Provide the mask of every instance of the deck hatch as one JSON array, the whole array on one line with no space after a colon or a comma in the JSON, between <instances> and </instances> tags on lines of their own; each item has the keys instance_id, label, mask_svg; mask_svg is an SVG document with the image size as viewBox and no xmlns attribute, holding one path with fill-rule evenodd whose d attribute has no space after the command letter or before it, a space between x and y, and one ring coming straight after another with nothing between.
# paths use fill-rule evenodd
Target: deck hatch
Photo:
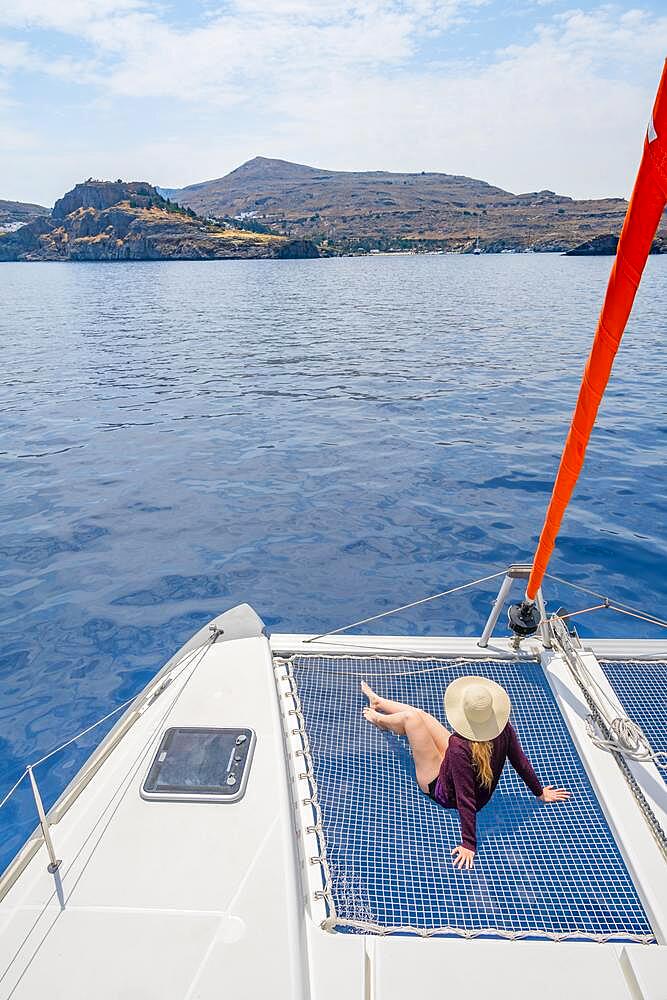
<instances>
[{"instance_id":1,"label":"deck hatch","mask_svg":"<svg viewBox=\"0 0 667 1000\"><path fill-rule=\"evenodd\" d=\"M654 941L651 926L541 668L537 662L424 660L418 659L294 656L285 665L292 683L297 712L303 719L306 751L313 777L313 796L318 805L324 893L331 911L327 926L340 930L537 938ZM453 870L450 851L461 841L458 813L437 806L418 790L406 741L371 727L362 719L361 677L391 699L407 702L442 717L442 693L451 679L472 672L491 678L506 687L513 704L512 717L523 746L543 782L568 787L574 796L566 806L539 804L508 764L491 803L478 814L478 853L474 870L467 872Z\"/></svg>"},{"instance_id":2,"label":"deck hatch","mask_svg":"<svg viewBox=\"0 0 667 1000\"><path fill-rule=\"evenodd\" d=\"M255 741L255 734L250 728L206 728L180 727L167 729L161 741L141 790L142 798L163 800L236 802L245 794Z\"/></svg>"}]
</instances>

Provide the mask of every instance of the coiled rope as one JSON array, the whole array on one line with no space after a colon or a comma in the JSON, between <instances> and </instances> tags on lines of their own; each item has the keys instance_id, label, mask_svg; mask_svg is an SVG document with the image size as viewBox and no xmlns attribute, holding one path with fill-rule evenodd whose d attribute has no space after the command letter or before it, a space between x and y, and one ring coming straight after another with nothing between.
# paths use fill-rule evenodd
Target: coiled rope
<instances>
[{"instance_id":1,"label":"coiled rope","mask_svg":"<svg viewBox=\"0 0 667 1000\"><path fill-rule=\"evenodd\" d=\"M659 768L667 768L667 751L654 751L641 727L628 717L615 717L607 722L607 728L610 734L609 738L605 739L596 728L593 718L589 716L586 723L587 731L592 743L601 749L609 751L616 751L635 761L652 762Z\"/></svg>"},{"instance_id":2,"label":"coiled rope","mask_svg":"<svg viewBox=\"0 0 667 1000\"><path fill-rule=\"evenodd\" d=\"M627 722L634 728L632 740L638 729L630 720L606 720L602 707L594 697L592 689L596 689L601 692L608 704L612 704L606 694L593 677L573 644L566 626L555 616L552 622L553 636L565 662L582 693L590 710L587 726L592 728L592 740L606 743L603 748L611 753L623 774L665 859L667 860L667 834L660 823L628 765L626 756L631 756L634 751L626 752L616 742L617 737L612 735L612 721ZM644 737L645 744L655 762L655 754ZM649 759L644 756L633 759ZM594 726L602 736L597 735Z\"/></svg>"}]
</instances>

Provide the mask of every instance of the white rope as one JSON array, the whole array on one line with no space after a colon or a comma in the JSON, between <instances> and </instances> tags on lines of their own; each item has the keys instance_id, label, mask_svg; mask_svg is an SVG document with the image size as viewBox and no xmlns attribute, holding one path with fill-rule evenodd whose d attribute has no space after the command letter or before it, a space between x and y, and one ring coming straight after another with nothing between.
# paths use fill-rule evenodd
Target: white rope
<instances>
[{"instance_id":1,"label":"white rope","mask_svg":"<svg viewBox=\"0 0 667 1000\"><path fill-rule=\"evenodd\" d=\"M306 829L304 833L312 832L316 838L318 855L311 859L311 863L318 864L320 868L322 889L315 892L315 897L323 899L329 912L328 916L323 923L338 919L332 891L332 876L327 855L327 844L323 824L323 818L319 796L319 792L310 747L310 742L305 723L305 718L292 667L292 657L283 664L285 672L284 680L288 683L290 690L286 696L291 698L294 713L299 720L298 731L293 731L294 735L298 734L301 745L300 754L305 762L305 772L294 776L306 781L309 789L309 802L315 821L310 830Z\"/></svg>"},{"instance_id":2,"label":"white rope","mask_svg":"<svg viewBox=\"0 0 667 1000\"><path fill-rule=\"evenodd\" d=\"M506 575L507 570L503 570L450 589L412 602L349 624L304 640L309 643L344 632L352 628L363 625L420 605L432 601L497 578Z\"/></svg>"},{"instance_id":3,"label":"white rope","mask_svg":"<svg viewBox=\"0 0 667 1000\"><path fill-rule=\"evenodd\" d=\"M326 639L322 640L324 649L339 649L340 653L331 654L317 651L313 654L307 652L293 654L308 657L313 655L321 657L328 655L338 659L348 656L354 658L377 655L381 658L390 659L412 659L416 660L431 659L455 660L463 659L472 663L490 658L489 649L493 654L492 659L503 659L508 661L536 659L536 653L514 648L504 649L499 646L477 647L480 653L465 657L443 654L432 653L427 649L413 649L406 645L394 647L377 643L369 644L364 641L364 636L359 637L361 641L353 636L353 643ZM304 644L315 640L303 639Z\"/></svg>"},{"instance_id":4,"label":"white rope","mask_svg":"<svg viewBox=\"0 0 667 1000\"><path fill-rule=\"evenodd\" d=\"M593 743L601 749L609 751L617 751L636 761L651 761L659 768L667 768L667 751L653 751L641 727L628 717L617 717L608 722L608 727L611 734L611 739L604 739L596 729L593 718L589 716L586 722L588 735Z\"/></svg>"},{"instance_id":5,"label":"white rope","mask_svg":"<svg viewBox=\"0 0 667 1000\"><path fill-rule=\"evenodd\" d=\"M616 934L599 934L575 931L559 933L535 929L520 931L508 931L491 925L482 928L471 930L449 926L440 926L428 928L412 925L387 926L367 921L335 917L321 922L322 929L331 931L338 927L352 927L382 936L397 934L407 934L427 938L441 935L454 936L470 939L490 934L508 940L519 940L525 938L538 938L560 942L568 940L594 941L600 943L621 940L645 944L654 943L656 939L652 933L644 935L620 932Z\"/></svg>"},{"instance_id":6,"label":"white rope","mask_svg":"<svg viewBox=\"0 0 667 1000\"><path fill-rule=\"evenodd\" d=\"M280 659L282 664L291 666L295 661L299 661L299 667L303 669L312 668L317 669L317 665L309 661L330 660L336 662L345 659L412 664L426 662L433 663L436 665L417 669L413 667L408 672L388 671L382 674L387 678L422 675L441 671L444 665L456 664L458 666L464 665L479 666L480 662L505 664L516 661L518 657L489 656L472 658L449 656L440 657L426 653L413 656L400 654L392 655L390 651L384 651L382 655L360 656L352 652L346 656L342 654L306 653L295 653L288 660ZM369 665L358 671L346 670L327 670L328 676L365 679L368 674ZM538 658L534 656L519 658L519 662L530 661L535 662Z\"/></svg>"},{"instance_id":7,"label":"white rope","mask_svg":"<svg viewBox=\"0 0 667 1000\"><path fill-rule=\"evenodd\" d=\"M653 762L657 767L667 768L667 752L653 750L646 736L640 726L628 717L618 715L619 706L591 673L582 657L578 655L564 658L578 683L588 691L599 713L610 733L610 738L604 738L596 729L593 717L589 716L586 723L588 734L594 744L601 749L618 752L635 761ZM553 621L561 621L560 616L554 616Z\"/></svg>"}]
</instances>

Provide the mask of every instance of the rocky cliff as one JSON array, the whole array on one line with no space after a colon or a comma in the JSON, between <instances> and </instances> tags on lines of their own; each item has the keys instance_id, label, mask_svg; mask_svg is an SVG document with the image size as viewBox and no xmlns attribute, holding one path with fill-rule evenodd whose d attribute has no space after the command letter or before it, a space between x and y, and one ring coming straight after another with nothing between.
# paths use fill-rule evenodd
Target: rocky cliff
<instances>
[{"instance_id":1,"label":"rocky cliff","mask_svg":"<svg viewBox=\"0 0 667 1000\"><path fill-rule=\"evenodd\" d=\"M57 201L51 215L35 219L15 232L0 237L0 261L82 261L255 258L318 257L317 248L306 239L291 240L278 234L250 232L240 226L211 222L197 216L193 210L180 207L164 198L147 182L89 181L79 184Z\"/></svg>"},{"instance_id":2,"label":"rocky cliff","mask_svg":"<svg viewBox=\"0 0 667 1000\"><path fill-rule=\"evenodd\" d=\"M55 202L51 215L55 219L64 219L70 214L81 208L85 209L90 208L101 211L131 199L136 202L136 206L147 207L156 200L162 201L155 188L146 182L124 182L120 180L113 182L95 180L91 178L85 182L80 183Z\"/></svg>"},{"instance_id":3,"label":"rocky cliff","mask_svg":"<svg viewBox=\"0 0 667 1000\"><path fill-rule=\"evenodd\" d=\"M595 237L567 251L566 256L615 256L617 251L619 241L619 237L611 234L603 234ZM667 252L667 242L662 236L658 236L653 242L650 253L655 254Z\"/></svg>"}]
</instances>

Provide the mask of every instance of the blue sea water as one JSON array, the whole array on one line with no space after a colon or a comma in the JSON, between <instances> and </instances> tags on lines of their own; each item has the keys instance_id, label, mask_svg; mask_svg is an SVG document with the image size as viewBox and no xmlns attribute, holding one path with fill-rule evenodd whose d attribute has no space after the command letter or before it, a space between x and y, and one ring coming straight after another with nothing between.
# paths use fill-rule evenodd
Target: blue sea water
<instances>
[{"instance_id":1,"label":"blue sea water","mask_svg":"<svg viewBox=\"0 0 667 1000\"><path fill-rule=\"evenodd\" d=\"M292 261L100 264L4 264L0 269L0 459L2 470L0 501L0 799L28 763L139 691L167 658L207 619L242 600L251 603L274 631L323 631L492 572L532 556L611 263L609 258L574 259L551 255L456 256L447 255ZM667 612L665 460L667 456L667 257L651 258L554 560L552 571L663 615ZM380 622L375 631L477 635L495 592L493 583ZM0 869L34 826L34 807L24 786L0 813ZM47 805L53 801L104 733L103 727L38 770ZM640 621L602 612L578 620L582 634L647 636L655 633ZM545 594L550 606L587 607L588 598L549 583Z\"/></svg>"}]
</instances>

